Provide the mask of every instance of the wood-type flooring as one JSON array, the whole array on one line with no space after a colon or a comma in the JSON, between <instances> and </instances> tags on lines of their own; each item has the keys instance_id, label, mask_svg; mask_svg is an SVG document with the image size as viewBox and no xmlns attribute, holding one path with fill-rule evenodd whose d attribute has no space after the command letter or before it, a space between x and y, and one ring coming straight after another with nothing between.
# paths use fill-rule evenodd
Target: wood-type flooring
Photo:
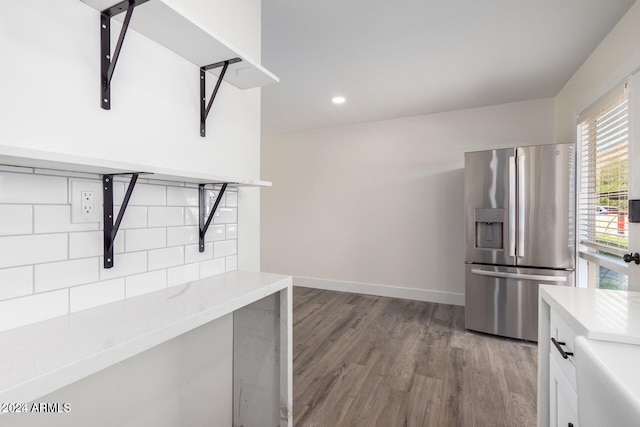
<instances>
[{"instance_id":1,"label":"wood-type flooring","mask_svg":"<svg viewBox=\"0 0 640 427\"><path fill-rule=\"evenodd\" d=\"M294 426L299 427L338 427L361 426L365 427L488 426L536 426L537 348L535 344L466 331L464 327L464 307L295 287L293 314Z\"/></svg>"}]
</instances>

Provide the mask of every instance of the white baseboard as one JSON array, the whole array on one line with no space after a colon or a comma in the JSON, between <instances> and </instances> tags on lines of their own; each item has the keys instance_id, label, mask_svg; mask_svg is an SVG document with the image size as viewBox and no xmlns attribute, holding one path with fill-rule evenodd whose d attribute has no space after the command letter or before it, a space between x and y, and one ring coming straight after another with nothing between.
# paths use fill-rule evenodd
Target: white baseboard
<instances>
[{"instance_id":1,"label":"white baseboard","mask_svg":"<svg viewBox=\"0 0 640 427\"><path fill-rule=\"evenodd\" d=\"M297 286L320 289L363 294L406 299L445 304L458 305L463 306L465 303L464 294L412 288L353 282L340 281L303 277L293 276L293 285Z\"/></svg>"}]
</instances>

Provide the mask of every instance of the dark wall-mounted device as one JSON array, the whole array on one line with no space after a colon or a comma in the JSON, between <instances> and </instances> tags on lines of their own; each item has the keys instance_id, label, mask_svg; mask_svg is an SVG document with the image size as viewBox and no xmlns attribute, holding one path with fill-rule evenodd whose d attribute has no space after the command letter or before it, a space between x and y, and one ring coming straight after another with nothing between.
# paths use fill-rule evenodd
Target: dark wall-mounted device
<instances>
[{"instance_id":1,"label":"dark wall-mounted device","mask_svg":"<svg viewBox=\"0 0 640 427\"><path fill-rule=\"evenodd\" d=\"M629 207L629 222L640 222L640 199L635 199L637 200L630 200L628 201Z\"/></svg>"}]
</instances>

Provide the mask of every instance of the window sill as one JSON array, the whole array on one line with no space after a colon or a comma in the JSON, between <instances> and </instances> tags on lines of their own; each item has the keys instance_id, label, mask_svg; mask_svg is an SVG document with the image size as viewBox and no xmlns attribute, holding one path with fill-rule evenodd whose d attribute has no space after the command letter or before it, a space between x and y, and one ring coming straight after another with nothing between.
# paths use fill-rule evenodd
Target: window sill
<instances>
[{"instance_id":1,"label":"window sill","mask_svg":"<svg viewBox=\"0 0 640 427\"><path fill-rule=\"evenodd\" d=\"M587 261L595 263L604 267L622 274L628 274L628 264L624 262L621 258L617 259L599 254L587 252L579 251L579 257Z\"/></svg>"}]
</instances>

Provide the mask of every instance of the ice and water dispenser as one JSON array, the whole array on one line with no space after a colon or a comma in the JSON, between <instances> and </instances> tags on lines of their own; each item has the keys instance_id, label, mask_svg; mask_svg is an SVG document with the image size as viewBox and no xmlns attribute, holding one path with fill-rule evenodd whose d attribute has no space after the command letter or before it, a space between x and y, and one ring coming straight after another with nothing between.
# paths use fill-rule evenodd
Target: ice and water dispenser
<instances>
[{"instance_id":1,"label":"ice and water dispenser","mask_svg":"<svg viewBox=\"0 0 640 427\"><path fill-rule=\"evenodd\" d=\"M504 249L503 243L504 241L503 237L504 209L475 209L475 247L479 249Z\"/></svg>"}]
</instances>

